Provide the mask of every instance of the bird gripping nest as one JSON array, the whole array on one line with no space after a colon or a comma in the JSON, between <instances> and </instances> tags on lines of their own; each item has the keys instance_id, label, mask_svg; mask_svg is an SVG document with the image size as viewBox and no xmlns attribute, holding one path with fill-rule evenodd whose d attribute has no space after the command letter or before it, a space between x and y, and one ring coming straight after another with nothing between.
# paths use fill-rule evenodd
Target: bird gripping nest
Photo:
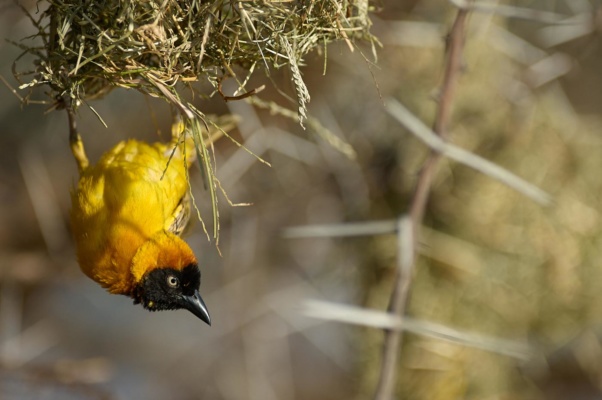
<instances>
[{"instance_id":1,"label":"bird gripping nest","mask_svg":"<svg viewBox=\"0 0 602 400\"><path fill-rule=\"evenodd\" d=\"M299 106L296 117L301 124L306 117L306 104L310 98L299 69L303 56L316 47L341 39L353 46L353 40L377 41L369 32L368 0L308 0L242 1L220 0L204 2L197 0L111 0L99 2L94 0L47 0L47 9L32 14L26 11L38 32L32 38L37 45L16 44L24 50L22 55L31 54L35 59L33 72L14 72L21 89L48 86L56 107L67 105L71 119L76 108L88 100L100 98L116 87L135 89L145 94L162 98L179 110L195 140L197 151L213 204L214 238L218 227L216 188L217 182L201 130L204 114L179 96L178 89L206 79L221 93L221 81L229 76L237 80L239 93L245 91L245 84L254 70L288 67L292 74ZM314 122L317 133L344 153L353 155L353 150L336 136L324 134L324 129ZM280 108L281 114L291 116L291 111ZM72 136L77 137L73 123ZM29 101L31 90L24 100Z\"/></svg>"}]
</instances>

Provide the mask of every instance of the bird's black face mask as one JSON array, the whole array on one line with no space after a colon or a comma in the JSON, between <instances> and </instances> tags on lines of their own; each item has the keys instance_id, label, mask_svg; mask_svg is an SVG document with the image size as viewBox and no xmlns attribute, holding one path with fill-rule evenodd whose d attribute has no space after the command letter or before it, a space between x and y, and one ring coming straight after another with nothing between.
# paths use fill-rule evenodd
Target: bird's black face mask
<instances>
[{"instance_id":1,"label":"bird's black face mask","mask_svg":"<svg viewBox=\"0 0 602 400\"><path fill-rule=\"evenodd\" d=\"M145 275L142 280L136 287L134 291L134 304L140 303L147 309L151 311L182 309L186 309L211 326L211 319L209 313L205 304L199 293L200 281L200 270L196 264L191 264L181 270L177 270L172 268L156 268Z\"/></svg>"}]
</instances>

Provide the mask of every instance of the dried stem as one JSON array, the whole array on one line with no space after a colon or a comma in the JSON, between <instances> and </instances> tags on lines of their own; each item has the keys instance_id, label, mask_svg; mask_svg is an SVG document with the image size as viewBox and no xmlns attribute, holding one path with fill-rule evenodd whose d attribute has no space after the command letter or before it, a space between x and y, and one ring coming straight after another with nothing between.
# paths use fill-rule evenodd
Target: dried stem
<instances>
[{"instance_id":1,"label":"dried stem","mask_svg":"<svg viewBox=\"0 0 602 400\"><path fill-rule=\"evenodd\" d=\"M425 320L417 319L406 316L402 317L378 310L356 307L338 303L309 299L303 305L305 315L313 318L381 329L401 330L413 333L420 336L433 338L471 348L480 349L493 353L515 358L521 360L531 360L535 353L534 349L524 342L503 339L472 332L460 330L448 326Z\"/></svg>"},{"instance_id":2,"label":"dried stem","mask_svg":"<svg viewBox=\"0 0 602 400\"><path fill-rule=\"evenodd\" d=\"M413 114L394 98L389 98L387 101L387 112L393 117L412 134L428 146L434 151L445 157L469 167L483 174L504 184L541 205L548 205L552 203L552 197L546 192L508 170L497 165L475 154L460 147L454 145L442 139Z\"/></svg>"},{"instance_id":3,"label":"dried stem","mask_svg":"<svg viewBox=\"0 0 602 400\"><path fill-rule=\"evenodd\" d=\"M431 152L420 173L411 205L409 221L410 229L404 229L404 222L407 218L401 218L397 233L400 237L398 249L398 260L399 268L394 289L390 299L389 312L400 317L405 314L406 306L415 264L417 250L416 233L417 228L421 225L426 205L430 192L431 184L437 164L442 155L437 152ZM447 129L449 122L457 77L461 70L462 56L462 50L464 42L464 33L468 10L459 9L455 21L447 38L447 45L448 53L443 83L441 89L438 108L434 125L434 131L444 140L447 136ZM375 395L375 400L387 400L392 398L396 382L397 360L403 337L403 330L386 330L383 348L383 355L380 378ZM407 241L401 236L410 236L411 244L408 248L402 244Z\"/></svg>"}]
</instances>

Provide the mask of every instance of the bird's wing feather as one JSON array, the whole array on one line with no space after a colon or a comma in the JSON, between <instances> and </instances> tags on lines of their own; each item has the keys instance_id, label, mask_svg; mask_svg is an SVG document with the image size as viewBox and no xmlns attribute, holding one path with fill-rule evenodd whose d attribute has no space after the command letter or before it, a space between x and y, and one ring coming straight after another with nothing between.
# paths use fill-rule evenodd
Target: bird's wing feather
<instances>
[{"instance_id":1,"label":"bird's wing feather","mask_svg":"<svg viewBox=\"0 0 602 400\"><path fill-rule=\"evenodd\" d=\"M191 214L190 195L187 191L182 198L173 212L171 218L168 219L166 226L166 230L176 235L181 236L186 229L189 223Z\"/></svg>"}]
</instances>

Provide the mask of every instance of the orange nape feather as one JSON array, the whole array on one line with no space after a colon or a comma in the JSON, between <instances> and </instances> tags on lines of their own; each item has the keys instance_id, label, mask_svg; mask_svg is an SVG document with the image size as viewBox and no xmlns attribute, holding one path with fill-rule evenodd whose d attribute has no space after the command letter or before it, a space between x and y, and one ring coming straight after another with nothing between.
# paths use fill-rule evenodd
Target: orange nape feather
<instances>
[{"instance_id":1,"label":"orange nape feather","mask_svg":"<svg viewBox=\"0 0 602 400\"><path fill-rule=\"evenodd\" d=\"M189 265L196 265L197 261L191 249L184 241L174 234L167 232L161 232L152 238L144 243L138 250L132 260L131 273L135 284L141 281L144 275L157 268L167 267L180 270Z\"/></svg>"}]
</instances>

